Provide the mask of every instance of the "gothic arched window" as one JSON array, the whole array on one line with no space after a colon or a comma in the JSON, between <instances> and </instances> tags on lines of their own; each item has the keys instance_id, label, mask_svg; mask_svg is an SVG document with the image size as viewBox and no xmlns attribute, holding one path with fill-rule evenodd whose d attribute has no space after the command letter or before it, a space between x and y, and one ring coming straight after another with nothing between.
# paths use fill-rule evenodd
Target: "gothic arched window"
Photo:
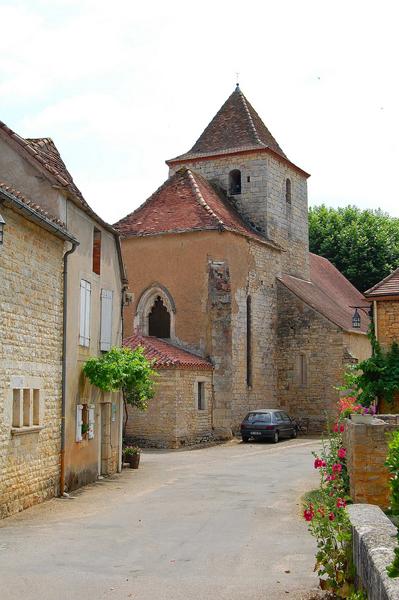
<instances>
[{"instance_id":1,"label":"gothic arched window","mask_svg":"<svg viewBox=\"0 0 399 600\"><path fill-rule=\"evenodd\" d=\"M291 181L288 177L286 180L285 193L286 202L289 203L291 203Z\"/></svg>"},{"instance_id":2,"label":"gothic arched window","mask_svg":"<svg viewBox=\"0 0 399 600\"><path fill-rule=\"evenodd\" d=\"M231 195L234 195L241 194L241 171L237 169L233 169L229 174L229 191Z\"/></svg>"},{"instance_id":3,"label":"gothic arched window","mask_svg":"<svg viewBox=\"0 0 399 600\"><path fill-rule=\"evenodd\" d=\"M148 317L148 335L160 338L170 338L170 315L162 300L161 296L157 296Z\"/></svg>"}]
</instances>

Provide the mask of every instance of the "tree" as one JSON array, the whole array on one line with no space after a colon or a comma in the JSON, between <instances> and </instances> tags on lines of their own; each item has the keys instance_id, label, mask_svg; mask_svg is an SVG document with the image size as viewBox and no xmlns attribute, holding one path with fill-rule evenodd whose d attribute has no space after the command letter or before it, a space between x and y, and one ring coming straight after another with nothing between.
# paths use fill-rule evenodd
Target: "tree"
<instances>
[{"instance_id":1,"label":"tree","mask_svg":"<svg viewBox=\"0 0 399 600\"><path fill-rule=\"evenodd\" d=\"M125 415L124 428L125 430L128 419L127 403L141 410L146 410L150 399L154 396L155 390L154 378L158 375L153 369L153 362L146 358L142 347L138 346L134 351L129 348L112 347L105 355L89 358L83 366L83 371L91 384L106 392L122 391L124 401Z\"/></svg>"},{"instance_id":2,"label":"tree","mask_svg":"<svg viewBox=\"0 0 399 600\"><path fill-rule=\"evenodd\" d=\"M342 272L356 288L364 292L385 277L393 270L399 266L399 219L391 217L380 210L361 210L353 206L335 209L322 206L309 208L309 226L310 250L330 260L338 270Z\"/></svg>"}]
</instances>

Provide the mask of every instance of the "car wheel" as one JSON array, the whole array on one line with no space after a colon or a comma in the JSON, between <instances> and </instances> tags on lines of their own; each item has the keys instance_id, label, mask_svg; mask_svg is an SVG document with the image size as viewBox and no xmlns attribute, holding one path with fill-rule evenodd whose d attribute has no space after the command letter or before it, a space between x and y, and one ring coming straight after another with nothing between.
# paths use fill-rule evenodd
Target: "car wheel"
<instances>
[{"instance_id":1,"label":"car wheel","mask_svg":"<svg viewBox=\"0 0 399 600\"><path fill-rule=\"evenodd\" d=\"M273 437L273 443L278 443L279 441L279 432L277 431L275 431Z\"/></svg>"},{"instance_id":2,"label":"car wheel","mask_svg":"<svg viewBox=\"0 0 399 600\"><path fill-rule=\"evenodd\" d=\"M294 428L291 435L291 438L297 438L297 430L298 429Z\"/></svg>"},{"instance_id":3,"label":"car wheel","mask_svg":"<svg viewBox=\"0 0 399 600\"><path fill-rule=\"evenodd\" d=\"M244 443L248 443L249 441L249 437L242 437L242 442Z\"/></svg>"}]
</instances>

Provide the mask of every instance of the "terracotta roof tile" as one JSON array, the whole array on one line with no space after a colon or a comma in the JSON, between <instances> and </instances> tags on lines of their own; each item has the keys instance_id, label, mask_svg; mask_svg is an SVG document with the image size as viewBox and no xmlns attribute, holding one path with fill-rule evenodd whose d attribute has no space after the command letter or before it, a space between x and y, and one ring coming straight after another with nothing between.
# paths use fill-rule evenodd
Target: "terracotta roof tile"
<instances>
[{"instance_id":1,"label":"terracotta roof tile","mask_svg":"<svg viewBox=\"0 0 399 600\"><path fill-rule=\"evenodd\" d=\"M325 258L310 253L310 281L303 280L289 275L284 275L278 279L294 293L310 306L316 310L338 326L347 331L366 333L369 325L368 309L359 310L361 317L361 329L352 329L352 319L355 306L366 308L369 304L362 294Z\"/></svg>"},{"instance_id":2,"label":"terracotta roof tile","mask_svg":"<svg viewBox=\"0 0 399 600\"><path fill-rule=\"evenodd\" d=\"M372 298L382 296L399 295L399 267L385 278L372 287L363 294L366 296Z\"/></svg>"},{"instance_id":3,"label":"terracotta roof tile","mask_svg":"<svg viewBox=\"0 0 399 600\"><path fill-rule=\"evenodd\" d=\"M175 346L165 340L154 337L144 336L136 334L126 338L122 341L124 346L134 349L139 346L143 347L145 356L149 359L155 359L155 368L160 369L182 369L190 369L213 370L212 363L203 358Z\"/></svg>"},{"instance_id":4,"label":"terracotta roof tile","mask_svg":"<svg viewBox=\"0 0 399 600\"><path fill-rule=\"evenodd\" d=\"M207 230L230 231L249 237L278 249L279 246L250 227L242 218L228 200L217 193L205 178L187 168L182 168L171 177L142 205L132 213L117 222L114 226L124 237L154 235L162 233L176 233Z\"/></svg>"},{"instance_id":5,"label":"terracotta roof tile","mask_svg":"<svg viewBox=\"0 0 399 600\"><path fill-rule=\"evenodd\" d=\"M282 158L288 159L255 110L246 98L237 84L236 88L209 124L191 149L186 153L177 157L168 162L181 159L207 155L212 155L234 151L261 148L268 148L279 154Z\"/></svg>"},{"instance_id":6,"label":"terracotta roof tile","mask_svg":"<svg viewBox=\"0 0 399 600\"><path fill-rule=\"evenodd\" d=\"M18 199L35 212L41 216L45 217L48 220L64 229L66 233L66 227L64 222L58 218L52 215L45 210L37 204L32 202L24 197L21 192L13 188L4 182L0 182L0 190L4 190L4 191Z\"/></svg>"}]
</instances>

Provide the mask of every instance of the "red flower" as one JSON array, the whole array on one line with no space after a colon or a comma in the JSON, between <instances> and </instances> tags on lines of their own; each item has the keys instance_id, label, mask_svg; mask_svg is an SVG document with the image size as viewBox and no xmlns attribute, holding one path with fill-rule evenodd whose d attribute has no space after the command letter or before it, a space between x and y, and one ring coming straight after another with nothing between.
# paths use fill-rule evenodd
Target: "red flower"
<instances>
[{"instance_id":1,"label":"red flower","mask_svg":"<svg viewBox=\"0 0 399 600\"><path fill-rule=\"evenodd\" d=\"M338 508L345 508L346 506L346 501L344 499L340 498L338 498L336 502L337 509Z\"/></svg>"},{"instance_id":2,"label":"red flower","mask_svg":"<svg viewBox=\"0 0 399 600\"><path fill-rule=\"evenodd\" d=\"M332 474L331 474L327 476L326 479L328 481L334 481L336 479L336 475Z\"/></svg>"},{"instance_id":3,"label":"red flower","mask_svg":"<svg viewBox=\"0 0 399 600\"><path fill-rule=\"evenodd\" d=\"M312 509L310 508L304 510L304 516L305 520L309 522L312 521L313 517L314 517L314 513Z\"/></svg>"},{"instance_id":4,"label":"red flower","mask_svg":"<svg viewBox=\"0 0 399 600\"><path fill-rule=\"evenodd\" d=\"M334 521L335 519L335 514L332 512L330 512L329 515L329 519L330 521Z\"/></svg>"},{"instance_id":5,"label":"red flower","mask_svg":"<svg viewBox=\"0 0 399 600\"><path fill-rule=\"evenodd\" d=\"M340 473L342 470L342 465L340 463L336 463L332 465L332 469L334 473Z\"/></svg>"},{"instance_id":6,"label":"red flower","mask_svg":"<svg viewBox=\"0 0 399 600\"><path fill-rule=\"evenodd\" d=\"M347 451L345 448L341 447L340 449L339 447L338 453L338 457L341 459L345 458Z\"/></svg>"},{"instance_id":7,"label":"red flower","mask_svg":"<svg viewBox=\"0 0 399 600\"><path fill-rule=\"evenodd\" d=\"M338 423L335 423L333 427L333 432L337 433L338 431Z\"/></svg>"}]
</instances>

